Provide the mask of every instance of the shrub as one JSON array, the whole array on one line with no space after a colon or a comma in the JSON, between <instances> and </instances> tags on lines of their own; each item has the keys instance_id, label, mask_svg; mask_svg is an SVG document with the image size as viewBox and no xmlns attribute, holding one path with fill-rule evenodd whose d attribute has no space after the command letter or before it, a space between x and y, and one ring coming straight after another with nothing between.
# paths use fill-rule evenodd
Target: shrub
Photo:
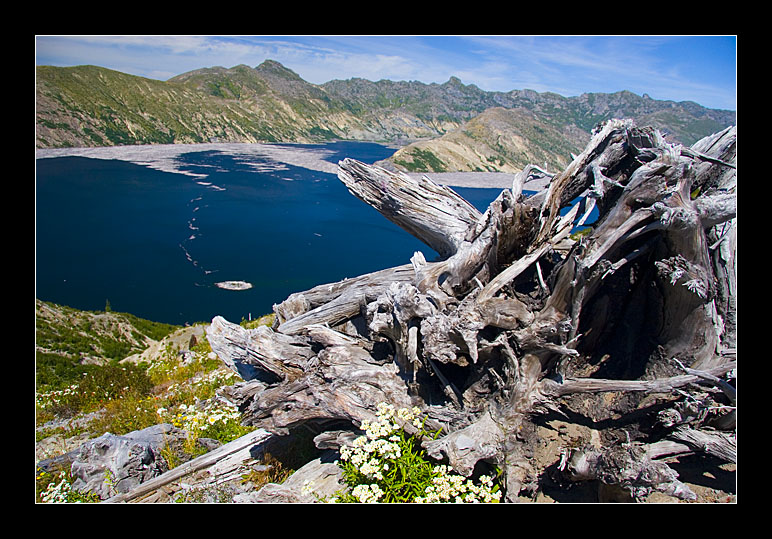
<instances>
[{"instance_id":1,"label":"shrub","mask_svg":"<svg viewBox=\"0 0 772 539\"><path fill-rule=\"evenodd\" d=\"M377 420L373 422L363 422L361 427L365 434L357 438L350 444L341 448L339 464L349 491L340 493L331 501L342 502L384 502L388 503L403 502L497 502L501 496L498 487L489 476L480 476L479 484L451 472L447 466L431 461L420 446L419 440L429 434L424 429L425 419L420 420L418 408L397 410L391 405L382 403L378 407ZM403 428L408 422L419 431L414 435L408 435Z\"/></svg>"}]
</instances>

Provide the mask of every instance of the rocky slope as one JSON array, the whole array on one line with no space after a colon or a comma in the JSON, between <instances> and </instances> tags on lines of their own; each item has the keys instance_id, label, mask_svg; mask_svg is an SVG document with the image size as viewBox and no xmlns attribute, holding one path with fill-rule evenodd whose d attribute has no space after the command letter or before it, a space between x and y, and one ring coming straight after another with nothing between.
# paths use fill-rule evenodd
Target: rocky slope
<instances>
[{"instance_id":1,"label":"rocky slope","mask_svg":"<svg viewBox=\"0 0 772 539\"><path fill-rule=\"evenodd\" d=\"M313 115L313 100L302 100L308 107L296 111L286 99L261 78L258 71L241 65L224 71L216 68L193 73L165 82L133 76L93 66L57 68L43 66L36 69L37 147L81 147L138 144L172 143L286 141L317 141L329 137L323 127L329 112L326 108L321 119Z\"/></svg>"},{"instance_id":2,"label":"rocky slope","mask_svg":"<svg viewBox=\"0 0 772 539\"><path fill-rule=\"evenodd\" d=\"M571 125L560 128L541 121L534 113L522 108L510 109L496 107L487 110L456 129L436 139L413 143L399 150L387 160L394 168L406 171L445 172L492 172L517 173L529 164L536 164L548 170L562 170L571 162L571 153L578 154L589 140L589 133Z\"/></svg>"}]
</instances>

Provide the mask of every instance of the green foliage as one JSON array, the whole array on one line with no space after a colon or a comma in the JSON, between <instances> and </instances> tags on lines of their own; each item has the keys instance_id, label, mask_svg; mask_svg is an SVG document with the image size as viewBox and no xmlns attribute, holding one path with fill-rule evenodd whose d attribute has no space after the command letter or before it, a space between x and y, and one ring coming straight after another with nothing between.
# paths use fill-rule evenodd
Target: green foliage
<instances>
[{"instance_id":1,"label":"green foliage","mask_svg":"<svg viewBox=\"0 0 772 539\"><path fill-rule=\"evenodd\" d=\"M479 484L451 472L447 466L433 462L421 447L419 440L429 434L424 429L425 419L419 419L417 408L396 410L393 406L383 403L378 406L378 416L376 422L365 422L360 426L366 433L353 441L351 445L342 447L339 465L349 490L338 494L333 501L347 503L386 503L483 502L498 502L500 493L490 477L480 475ZM409 424L417 433L412 435L407 434L404 427Z\"/></svg>"},{"instance_id":2,"label":"green foliage","mask_svg":"<svg viewBox=\"0 0 772 539\"><path fill-rule=\"evenodd\" d=\"M590 227L584 227L576 230L571 233L569 237L575 241L579 241L583 237L589 236L594 230Z\"/></svg>"},{"instance_id":3,"label":"green foliage","mask_svg":"<svg viewBox=\"0 0 772 539\"><path fill-rule=\"evenodd\" d=\"M242 318L240 325L241 326L247 329L252 329L261 326L272 326L276 319L275 313L271 313L273 314L266 315L253 319L249 320Z\"/></svg>"},{"instance_id":4,"label":"green foliage","mask_svg":"<svg viewBox=\"0 0 772 539\"><path fill-rule=\"evenodd\" d=\"M206 452L205 448L197 442L202 438L214 439L224 444L232 441L254 430L252 427L242 425L240 421L240 414L237 409L216 401L200 402L193 404L183 403L164 408L156 408L157 420L170 423L176 427L187 431L187 437L181 449L183 454L167 454L165 457L171 468L190 458L194 458Z\"/></svg>"},{"instance_id":5,"label":"green foliage","mask_svg":"<svg viewBox=\"0 0 772 539\"><path fill-rule=\"evenodd\" d=\"M143 368L137 365L112 363L104 366L84 366L83 375L79 381L64 388L45 391L38 391L36 401L40 417L45 419L56 416L63 417L71 417L97 410L114 401L131 402L149 395L153 387L153 383Z\"/></svg>"},{"instance_id":6,"label":"green foliage","mask_svg":"<svg viewBox=\"0 0 772 539\"><path fill-rule=\"evenodd\" d=\"M119 315L129 323L137 332L154 340L160 340L177 330L180 326L166 323L150 321L136 316L129 313L111 313L114 315Z\"/></svg>"},{"instance_id":7,"label":"green foliage","mask_svg":"<svg viewBox=\"0 0 772 539\"><path fill-rule=\"evenodd\" d=\"M319 126L315 126L309 129L309 134L316 140L322 141L327 140L335 140L339 138L338 134L328 129Z\"/></svg>"},{"instance_id":8,"label":"green foliage","mask_svg":"<svg viewBox=\"0 0 772 539\"><path fill-rule=\"evenodd\" d=\"M199 432L198 438L207 438L216 440L224 444L235 440L251 432L254 428L250 426L245 426L240 423L240 414L236 413L232 410L225 411L221 410L215 415L209 415L206 422L203 427Z\"/></svg>"},{"instance_id":9,"label":"green foliage","mask_svg":"<svg viewBox=\"0 0 772 539\"><path fill-rule=\"evenodd\" d=\"M83 357L89 357L101 361L116 361L143 350L146 339L160 340L179 327L173 325L148 321L127 313L112 312L108 301L105 312L82 311L46 302L38 302L38 311L36 317L36 382L39 391L61 390L78 383L90 372L95 370L95 366L80 364ZM44 314L44 312L53 311L55 315Z\"/></svg>"},{"instance_id":10,"label":"green foliage","mask_svg":"<svg viewBox=\"0 0 772 539\"><path fill-rule=\"evenodd\" d=\"M410 153L411 160L395 160L395 163L405 168L409 171L446 172L446 166L432 151L415 148Z\"/></svg>"},{"instance_id":11,"label":"green foliage","mask_svg":"<svg viewBox=\"0 0 772 539\"><path fill-rule=\"evenodd\" d=\"M49 353L45 353L38 351L36 354L36 382L38 389L44 391L61 390L73 384L87 374L95 366L79 364L68 357L57 354Z\"/></svg>"},{"instance_id":12,"label":"green foliage","mask_svg":"<svg viewBox=\"0 0 772 539\"><path fill-rule=\"evenodd\" d=\"M130 394L120 399L115 399L108 402L102 407L102 413L91 423L90 428L98 432L110 432L116 434L124 434L149 427L158 423L157 407L156 400L153 395Z\"/></svg>"}]
</instances>

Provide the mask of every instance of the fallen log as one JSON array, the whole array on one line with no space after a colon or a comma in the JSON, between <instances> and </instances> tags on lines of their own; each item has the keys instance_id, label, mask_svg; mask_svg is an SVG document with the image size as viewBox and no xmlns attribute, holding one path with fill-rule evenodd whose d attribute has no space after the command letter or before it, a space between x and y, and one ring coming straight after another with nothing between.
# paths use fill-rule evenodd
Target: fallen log
<instances>
[{"instance_id":1,"label":"fallen log","mask_svg":"<svg viewBox=\"0 0 772 539\"><path fill-rule=\"evenodd\" d=\"M166 486L201 471L208 471L211 475L215 475L240 471L244 462L252 460L252 449L263 444L273 436L266 430L258 429L203 455L174 468L141 484L129 492L123 494L119 494L107 499L102 503L125 503L141 501L142 499L152 495Z\"/></svg>"},{"instance_id":2,"label":"fallen log","mask_svg":"<svg viewBox=\"0 0 772 539\"><path fill-rule=\"evenodd\" d=\"M639 404L655 402L659 413L712 388L700 398L718 412L700 417L733 432L736 403L726 390L736 380L736 128L730 128L687 148L665 142L659 131L616 119L597 127L587 148L563 171L553 175L547 192L525 199L521 186L536 167L529 167L481 214L449 188L347 159L339 162L339 177L352 193L435 250L441 258L427 262L419 252L404 265L294 294L274 308L278 320L272 329L246 330L217 317L208 331L213 349L228 366L247 365L259 372L257 380L232 387L228 393L242 406L244 422L284 436L300 425L334 425L335 430L356 431L363 421L372 420L378 402L420 407L441 437L424 443L429 453L465 475L473 474L480 465L499 467L508 502L537 487L539 473L528 458L538 440L528 434L540 415L556 412L602 413L593 400L597 394L625 395L626 409L613 411L628 428L609 427L609 441L633 430L640 439L587 452L572 464L575 476L626 486L636 497L655 490L690 499L689 493L663 462L653 462L648 452L629 448L666 439L685 446L685 439L666 438L678 427L640 418ZM648 484L630 482L633 472L650 474ZM578 222L590 228L580 236L571 236ZM587 223L591 208L597 209L597 220Z\"/></svg>"},{"instance_id":3,"label":"fallen log","mask_svg":"<svg viewBox=\"0 0 772 539\"><path fill-rule=\"evenodd\" d=\"M689 487L678 480L678 474L663 462L650 459L645 448L638 445L625 444L602 449L586 448L572 450L563 468L574 481L598 480L607 485L618 486L629 491L633 498L643 498L655 490L683 500L696 500L696 495Z\"/></svg>"}]
</instances>

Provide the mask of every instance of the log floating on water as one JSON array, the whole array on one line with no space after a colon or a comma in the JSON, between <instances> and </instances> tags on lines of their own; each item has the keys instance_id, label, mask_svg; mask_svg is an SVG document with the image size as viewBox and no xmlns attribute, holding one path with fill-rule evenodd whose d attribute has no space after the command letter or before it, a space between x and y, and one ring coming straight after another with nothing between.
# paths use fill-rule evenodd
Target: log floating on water
<instances>
[{"instance_id":1,"label":"log floating on water","mask_svg":"<svg viewBox=\"0 0 772 539\"><path fill-rule=\"evenodd\" d=\"M238 291L251 289L253 285L251 283L244 281L232 280L228 281L216 282L215 285L219 288Z\"/></svg>"}]
</instances>

